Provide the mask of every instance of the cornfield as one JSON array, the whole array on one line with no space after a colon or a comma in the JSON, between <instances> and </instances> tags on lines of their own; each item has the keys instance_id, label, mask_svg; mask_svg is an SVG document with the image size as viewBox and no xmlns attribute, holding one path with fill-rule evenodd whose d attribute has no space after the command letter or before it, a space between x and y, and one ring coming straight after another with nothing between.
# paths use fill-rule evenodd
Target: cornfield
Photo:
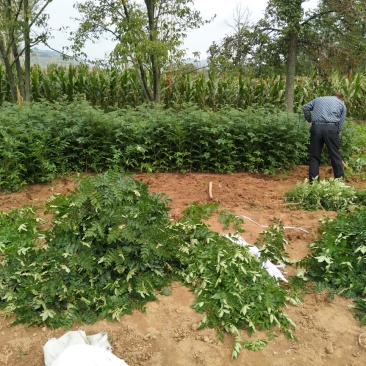
<instances>
[{"instance_id":1,"label":"cornfield","mask_svg":"<svg viewBox=\"0 0 366 366\"><path fill-rule=\"evenodd\" d=\"M78 65L62 66L50 63L44 70L35 64L31 70L31 76L32 96L34 101L46 100L51 101L62 99L73 101L77 94L82 94L93 105L108 111L129 106L135 107L146 102L140 84L138 76L132 69L119 70L115 68L106 69L96 68L91 68L86 65ZM235 108L244 108L260 106L283 108L284 102L285 78L279 75L262 79L240 76L229 74L219 76L209 71L182 75L167 73L163 74L162 81L162 103L167 106L182 106L188 103L193 103L202 108L208 107L214 110L229 106ZM360 73L343 76L335 72L326 82L315 75L296 77L294 111L300 112L302 105L316 96L332 94L336 90L344 93L349 114L352 118L361 119L366 119L366 111L363 106L366 90L366 74ZM10 100L10 92L3 65L0 65L0 105Z\"/></svg>"}]
</instances>

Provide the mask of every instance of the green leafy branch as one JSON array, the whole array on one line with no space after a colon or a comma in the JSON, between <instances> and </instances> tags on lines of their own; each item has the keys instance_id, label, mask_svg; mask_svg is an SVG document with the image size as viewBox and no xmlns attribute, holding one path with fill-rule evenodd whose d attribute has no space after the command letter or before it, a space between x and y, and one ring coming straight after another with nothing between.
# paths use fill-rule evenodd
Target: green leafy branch
<instances>
[{"instance_id":1,"label":"green leafy branch","mask_svg":"<svg viewBox=\"0 0 366 366\"><path fill-rule=\"evenodd\" d=\"M291 338L294 324L282 310L288 300L287 290L283 287L262 268L262 261L250 254L247 248L233 243L223 236L211 231L200 219L206 218L217 209L217 205L195 206L186 210L186 216L179 222L172 222L169 217L168 198L162 194L149 194L146 185L114 169L96 177L80 178L76 190L68 195L55 195L47 202L45 213L53 215L51 225L47 230L40 230L41 221L32 207L0 214L1 227L0 234L0 279L0 306L5 309L5 315L16 315L15 323L37 324L42 323L52 327L70 327L77 322L92 323L99 319L118 319L136 309L143 310L146 303L155 299L158 292L163 293L172 280L177 280L191 287L197 298L192 306L203 315L201 327L208 326L217 330L221 338L226 333L234 334L237 343L232 351L235 358L238 349L245 346L239 331L244 329L250 335L259 330L278 328ZM227 219L233 217L226 212Z\"/></svg>"}]
</instances>

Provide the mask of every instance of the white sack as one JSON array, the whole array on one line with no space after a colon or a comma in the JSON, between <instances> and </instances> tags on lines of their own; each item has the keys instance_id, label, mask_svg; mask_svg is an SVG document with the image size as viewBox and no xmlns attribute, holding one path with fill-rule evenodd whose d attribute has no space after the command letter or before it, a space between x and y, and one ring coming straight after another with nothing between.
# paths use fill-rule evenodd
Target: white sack
<instances>
[{"instance_id":1,"label":"white sack","mask_svg":"<svg viewBox=\"0 0 366 366\"><path fill-rule=\"evenodd\" d=\"M124 361L118 358L110 352L100 347L84 344L79 344L75 345L71 345L65 349L51 366L128 366Z\"/></svg>"},{"instance_id":2,"label":"white sack","mask_svg":"<svg viewBox=\"0 0 366 366\"><path fill-rule=\"evenodd\" d=\"M102 332L88 337L82 329L77 331L70 331L66 333L58 339L54 338L49 339L43 347L45 364L47 366L69 366L73 365L84 366L104 366L104 364L98 363L80 363L84 356L87 357L84 353L90 352L90 354L94 354L95 360L104 357L105 354L112 355L111 359L119 359L111 353L112 348L108 340L107 333ZM60 363L56 364L54 361L63 362L62 359L58 360L61 355L68 358L68 363ZM88 345L90 348L81 347L70 350L68 349L77 345ZM106 365L126 365L122 359L122 363L106 363ZM73 356L78 363L70 363ZM83 354L76 355L78 351L83 352ZM86 362L89 358L85 358ZM96 353L100 354L99 357Z\"/></svg>"}]
</instances>

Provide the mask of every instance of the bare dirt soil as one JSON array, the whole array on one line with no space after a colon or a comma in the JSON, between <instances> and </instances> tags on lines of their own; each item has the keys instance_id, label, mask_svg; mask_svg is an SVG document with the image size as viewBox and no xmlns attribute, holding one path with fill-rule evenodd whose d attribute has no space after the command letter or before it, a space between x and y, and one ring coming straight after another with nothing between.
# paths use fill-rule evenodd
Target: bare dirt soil
<instances>
[{"instance_id":1,"label":"bare dirt soil","mask_svg":"<svg viewBox=\"0 0 366 366\"><path fill-rule=\"evenodd\" d=\"M228 365L301 366L305 365L326 366L366 366L366 350L358 342L360 335L366 331L353 316L349 308L351 301L338 296L331 303L325 294L310 294L305 296L303 303L297 306L289 305L285 311L297 325L294 333L298 342L290 341L278 331L277 336L264 350L258 352L243 350L238 359L232 361L230 357L233 344L233 338L227 335L223 342L219 341L215 332L210 329L196 330L202 316L190 307L194 300L193 293L179 283L173 283L171 296L158 295L158 300L147 305L145 314L136 311L133 315L123 317L120 322L99 321L92 325L77 325L72 330L82 329L89 335L107 331L115 355L124 360L131 366L219 366ZM148 184L150 192L165 192L171 199L171 218L179 219L183 210L194 201L203 203L212 200L220 203L222 208L236 214L245 216L243 239L253 244L261 232L277 218L281 219L284 226L296 227L285 230L289 242L287 250L292 259L299 259L308 253L307 244L315 240L320 219L326 216L334 217L337 213L323 211L309 212L297 210L283 202L284 193L307 176L307 167L298 167L287 174L272 176L242 173L226 175L214 174L138 174L134 177ZM43 326L10 325L13 319L0 318L0 365L25 366L44 366L43 346L50 337L59 337L67 331L61 329L53 330ZM67 193L74 189L74 179L60 179L49 184L27 186L21 192L10 194L0 193L0 210L5 211L28 204L40 204L56 192ZM366 188L366 182L356 178L346 181L357 188ZM222 232L222 225L213 217L208 223L214 231ZM331 167L321 167L321 178L332 177ZM286 276L295 272L293 268L285 268ZM252 339L263 338L262 334L255 334Z\"/></svg>"}]
</instances>

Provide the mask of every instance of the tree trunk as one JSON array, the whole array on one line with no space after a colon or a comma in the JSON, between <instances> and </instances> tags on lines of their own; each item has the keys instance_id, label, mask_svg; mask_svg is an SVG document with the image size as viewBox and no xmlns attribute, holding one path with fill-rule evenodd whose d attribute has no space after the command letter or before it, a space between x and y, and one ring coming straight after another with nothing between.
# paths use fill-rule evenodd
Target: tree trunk
<instances>
[{"instance_id":1,"label":"tree trunk","mask_svg":"<svg viewBox=\"0 0 366 366\"><path fill-rule=\"evenodd\" d=\"M0 53L3 60L6 72L8 82L10 87L11 97L11 101L14 103L18 102L17 101L17 90L14 75L12 71L11 63L9 58L9 54L7 49L6 44L2 36L0 34Z\"/></svg>"},{"instance_id":2,"label":"tree trunk","mask_svg":"<svg viewBox=\"0 0 366 366\"><path fill-rule=\"evenodd\" d=\"M150 90L148 84L147 77L142 62L139 62L138 70L139 72L141 84L144 92L145 97L149 102L153 101Z\"/></svg>"},{"instance_id":3,"label":"tree trunk","mask_svg":"<svg viewBox=\"0 0 366 366\"><path fill-rule=\"evenodd\" d=\"M161 98L161 71L158 65L158 63L155 55L151 53L150 58L150 62L152 71L153 83L153 101L160 104ZM151 42L154 42L156 40L155 9L155 0L145 0L145 5L146 3L148 17L149 27L149 37Z\"/></svg>"},{"instance_id":4,"label":"tree trunk","mask_svg":"<svg viewBox=\"0 0 366 366\"><path fill-rule=\"evenodd\" d=\"M30 71L31 66L30 63L30 40L29 17L29 2L28 0L24 0L24 19L25 23L24 30L24 38L25 50L24 57L25 55L24 68L24 97L26 102L29 102L31 100Z\"/></svg>"},{"instance_id":5,"label":"tree trunk","mask_svg":"<svg viewBox=\"0 0 366 366\"><path fill-rule=\"evenodd\" d=\"M17 86L18 86L20 95L23 100L24 100L25 96L24 83L23 70L20 61L17 45L13 42L12 46L12 50L14 59L14 62L16 69L18 81Z\"/></svg>"},{"instance_id":6,"label":"tree trunk","mask_svg":"<svg viewBox=\"0 0 366 366\"><path fill-rule=\"evenodd\" d=\"M294 95L295 83L296 61L297 47L298 37L298 33L297 29L290 32L289 37L290 37L289 42L288 54L286 70L286 75L285 98L285 103L286 109L288 113L293 113L294 109Z\"/></svg>"},{"instance_id":7,"label":"tree trunk","mask_svg":"<svg viewBox=\"0 0 366 366\"><path fill-rule=\"evenodd\" d=\"M153 55L152 58L152 62L153 82L153 86L154 102L159 103L161 102L161 73L159 68L156 64Z\"/></svg>"}]
</instances>

